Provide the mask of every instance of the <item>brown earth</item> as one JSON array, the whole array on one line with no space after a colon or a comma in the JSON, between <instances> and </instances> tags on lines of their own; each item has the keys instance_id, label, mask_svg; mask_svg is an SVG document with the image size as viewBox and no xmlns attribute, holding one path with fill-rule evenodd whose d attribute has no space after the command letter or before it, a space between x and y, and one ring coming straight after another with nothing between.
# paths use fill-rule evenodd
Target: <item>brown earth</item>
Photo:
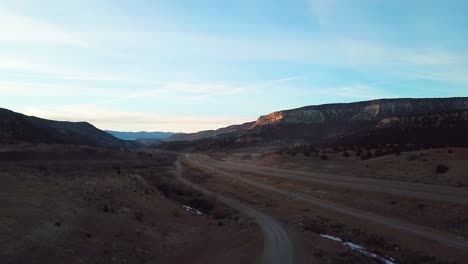
<instances>
[{"instance_id":1,"label":"brown earth","mask_svg":"<svg viewBox=\"0 0 468 264\"><path fill-rule=\"evenodd\" d=\"M34 145L18 148L10 146L1 148L0 159L0 257L0 263L232 263L254 263L262 252L262 236L258 228L251 220L220 204L174 182L172 178L174 155L124 152L85 147L50 145ZM185 210L182 205L198 206L204 216Z\"/></svg>"},{"instance_id":2,"label":"brown earth","mask_svg":"<svg viewBox=\"0 0 468 264\"><path fill-rule=\"evenodd\" d=\"M253 186L237 179L223 176L225 170L237 175L295 193L303 193L342 205L379 215L384 218L395 219L418 226L430 233L435 232L450 233L463 237L467 237L467 225L468 213L464 204L460 204L404 197L397 194L388 194L333 186L272 177L267 174L256 172L246 173L246 167L258 165L306 171L313 171L318 168L318 172L333 173L337 171L347 176L350 171L358 174L359 170L366 171L367 167L360 169L360 162L371 162L387 164L397 164L392 159L404 158L400 162L414 162L407 158L415 153L404 153L400 156L385 157L381 159L365 161L358 160L350 161L344 157L340 162L337 154L326 161L311 157L286 157L273 154L268 155L244 152L239 154L217 153L214 161L203 160L203 165L191 162L185 164L202 169L203 173L211 175L210 179L202 182L207 188L220 192L253 205L288 224L291 230L298 230L303 248L310 240L331 242L320 237L311 238L309 232L331 234L365 246L381 255L394 257L400 263L426 263L453 262L462 263L467 256L465 250L446 244L412 235L390 227L341 214L297 199L294 195L290 197ZM433 163L445 162L444 158L454 156L452 166L463 169L464 149L453 149L450 154L447 149L437 149L427 153ZM385 171L388 167L382 167L383 172L376 177L372 174L366 174L361 177L394 179L389 172ZM219 163L228 164L238 162L238 170L233 170L231 166L220 167L213 165ZM459 181L458 174L453 174L446 183L452 182L455 178ZM332 252L325 250L319 255L332 256ZM354 163L350 168L341 167L345 162ZM197 155L190 154L189 160L198 159ZM403 173L412 169L401 167ZM310 249L305 248L306 254L312 254ZM413 172L425 169L421 167ZM389 165L390 172L392 167L397 165Z\"/></svg>"},{"instance_id":3,"label":"brown earth","mask_svg":"<svg viewBox=\"0 0 468 264\"><path fill-rule=\"evenodd\" d=\"M386 155L363 160L352 151L348 151L350 157L344 157L342 152L336 152L331 149L322 149L318 156L314 154L307 156L301 153L294 156L286 154L279 154L274 150L267 151L263 150L248 149L245 151L230 154L222 153L212 154L216 157L228 161L232 161L261 166L312 172L319 173L327 173L339 175L392 180L442 185L460 187L468 187L468 148L435 148L416 151L402 152L399 156L392 154ZM443 165L448 167L448 171L444 173L437 173L437 165ZM327 160L321 160L321 154L327 155Z\"/></svg>"}]
</instances>

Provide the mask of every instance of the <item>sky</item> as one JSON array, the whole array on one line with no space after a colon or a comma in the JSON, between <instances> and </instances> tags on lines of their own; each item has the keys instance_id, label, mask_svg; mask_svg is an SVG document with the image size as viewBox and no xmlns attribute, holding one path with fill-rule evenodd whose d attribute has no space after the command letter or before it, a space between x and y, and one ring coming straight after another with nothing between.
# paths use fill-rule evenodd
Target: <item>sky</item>
<instances>
[{"instance_id":1,"label":"sky","mask_svg":"<svg viewBox=\"0 0 468 264\"><path fill-rule=\"evenodd\" d=\"M262 115L275 111L317 104L358 101L382 98L413 97L443 97L468 96L468 1L462 0L283 0L86 0L0 0L0 107L27 114L56 120L87 121L102 129L126 131L159 131L192 132L251 121Z\"/></svg>"}]
</instances>

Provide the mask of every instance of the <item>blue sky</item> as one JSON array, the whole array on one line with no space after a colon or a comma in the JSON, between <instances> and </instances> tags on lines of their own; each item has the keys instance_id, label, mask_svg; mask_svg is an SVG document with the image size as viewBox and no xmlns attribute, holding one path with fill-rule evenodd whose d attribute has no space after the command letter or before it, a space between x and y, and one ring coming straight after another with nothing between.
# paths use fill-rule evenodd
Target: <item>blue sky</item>
<instances>
[{"instance_id":1,"label":"blue sky","mask_svg":"<svg viewBox=\"0 0 468 264\"><path fill-rule=\"evenodd\" d=\"M460 0L431 1L367 0L290 0L286 1L248 0L146 0L55 1L49 0L0 0L0 107L52 119L79 121L86 120L100 128L126 131L157 130L191 132L254 120L260 115L279 110L315 104L356 101L380 98L468 96L468 1Z\"/></svg>"}]
</instances>

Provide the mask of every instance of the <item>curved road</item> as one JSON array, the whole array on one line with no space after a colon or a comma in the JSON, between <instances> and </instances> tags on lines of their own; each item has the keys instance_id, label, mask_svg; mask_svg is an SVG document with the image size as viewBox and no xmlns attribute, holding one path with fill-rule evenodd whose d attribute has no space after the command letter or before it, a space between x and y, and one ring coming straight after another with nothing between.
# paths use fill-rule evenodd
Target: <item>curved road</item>
<instances>
[{"instance_id":1,"label":"curved road","mask_svg":"<svg viewBox=\"0 0 468 264\"><path fill-rule=\"evenodd\" d=\"M183 169L178 158L176 162L176 177L179 181L204 194L215 198L224 204L252 218L261 228L264 235L264 248L262 258L262 263L267 264L293 264L293 246L286 230L279 223L269 216L253 208L241 203L240 202L218 194L207 190L200 186L182 177L182 173Z\"/></svg>"},{"instance_id":2,"label":"curved road","mask_svg":"<svg viewBox=\"0 0 468 264\"><path fill-rule=\"evenodd\" d=\"M191 155L187 159L189 162L197 167L213 171L217 175L232 178L258 188L278 193L289 197L292 195L296 198L321 207L323 208L350 216L377 223L427 239L439 242L447 245L456 247L467 250L468 248L468 241L463 238L448 234L439 232L416 225L385 217L371 213L343 206L300 193L296 193L278 188L264 183L249 179L237 174L218 169L212 165L212 163L205 160L197 161L198 157L199 156Z\"/></svg>"},{"instance_id":3,"label":"curved road","mask_svg":"<svg viewBox=\"0 0 468 264\"><path fill-rule=\"evenodd\" d=\"M388 180L337 175L299 171L258 166L235 162L227 162L215 160L208 157L199 155L191 155L190 157L198 160L213 167L220 169L256 175L281 178L286 179L317 183L366 191L371 191L429 200L441 201L468 205L468 188L460 188L445 186L405 182Z\"/></svg>"}]
</instances>

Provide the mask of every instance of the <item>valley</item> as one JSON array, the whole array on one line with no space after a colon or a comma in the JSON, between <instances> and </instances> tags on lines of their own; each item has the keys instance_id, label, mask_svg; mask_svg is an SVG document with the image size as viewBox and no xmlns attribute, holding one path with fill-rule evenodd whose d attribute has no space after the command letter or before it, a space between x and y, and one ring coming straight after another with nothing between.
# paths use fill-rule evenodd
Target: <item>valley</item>
<instances>
[{"instance_id":1,"label":"valley","mask_svg":"<svg viewBox=\"0 0 468 264\"><path fill-rule=\"evenodd\" d=\"M199 133L134 132L104 132L86 122L62 122L27 116L6 110L0 111L0 144L1 234L0 260L6 263L320 263L463 263L468 256L468 139L467 98L444 98L440 99L387 99L353 103L314 106L282 111L259 117L257 121Z\"/></svg>"}]
</instances>

